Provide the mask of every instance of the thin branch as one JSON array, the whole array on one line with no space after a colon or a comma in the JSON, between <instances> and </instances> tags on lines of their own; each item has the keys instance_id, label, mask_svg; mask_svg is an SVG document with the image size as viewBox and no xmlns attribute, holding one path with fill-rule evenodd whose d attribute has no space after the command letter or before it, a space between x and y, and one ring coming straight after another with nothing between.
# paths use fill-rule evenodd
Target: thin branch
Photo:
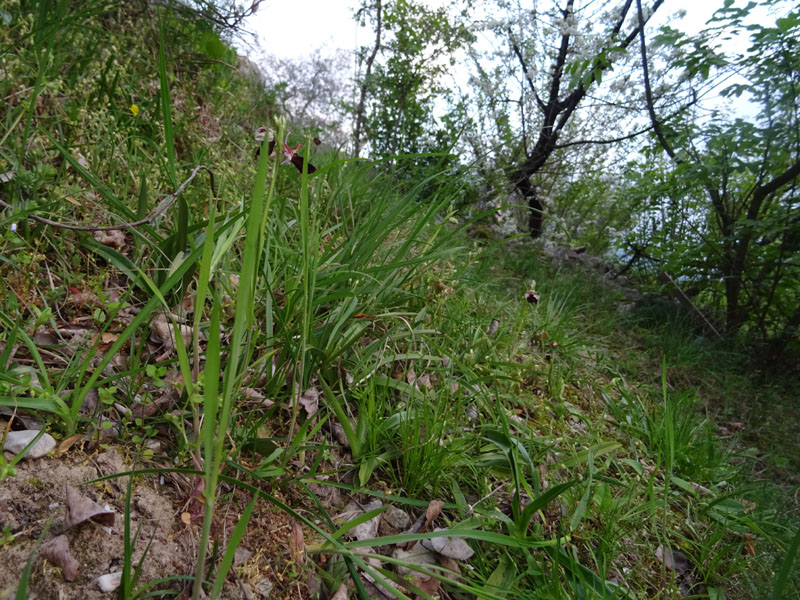
<instances>
[{"instance_id":1,"label":"thin branch","mask_svg":"<svg viewBox=\"0 0 800 600\"><path fill-rule=\"evenodd\" d=\"M357 157L360 151L361 139L361 131L364 119L365 105L369 80L373 64L375 60L381 44L382 24L382 0L377 0L376 5L376 35L375 44L367 61L364 77L360 89L360 97L358 106L356 110L356 119L354 135L354 153Z\"/></svg>"},{"instance_id":2,"label":"thin branch","mask_svg":"<svg viewBox=\"0 0 800 600\"><path fill-rule=\"evenodd\" d=\"M638 21L638 33L640 41L640 48L647 109L650 116L652 127L662 147L672 160L679 164L681 161L678 159L674 150L667 140L663 133L660 123L655 112L652 92L649 75L649 70L646 51L646 45L644 31L644 21L641 0L636 0Z\"/></svg>"},{"instance_id":3,"label":"thin branch","mask_svg":"<svg viewBox=\"0 0 800 600\"><path fill-rule=\"evenodd\" d=\"M513 37L512 30L508 26L507 31L512 48L519 61L524 73L525 77L537 103L542 112L546 112L546 106L539 96L529 73L528 67L516 42Z\"/></svg>"},{"instance_id":4,"label":"thin branch","mask_svg":"<svg viewBox=\"0 0 800 600\"><path fill-rule=\"evenodd\" d=\"M711 330L714 333L721 339L723 338L722 334L718 331L703 313L691 300L682 289L666 271L662 272L684 300L702 319Z\"/></svg>"},{"instance_id":5,"label":"thin branch","mask_svg":"<svg viewBox=\"0 0 800 600\"><path fill-rule=\"evenodd\" d=\"M603 145L612 144L631 139L642 134L652 130L652 126L648 126L648 127L638 130L624 136L609 139L597 140L579 140L553 146L554 149L560 149L578 145L587 145L591 144L596 145Z\"/></svg>"},{"instance_id":6,"label":"thin branch","mask_svg":"<svg viewBox=\"0 0 800 600\"><path fill-rule=\"evenodd\" d=\"M212 197L217 198L213 172L207 167L203 165L198 165L191 174L179 187L173 194L166 196L152 212L146 217L137 221L105 226L92 226L78 225L54 221L46 218L31 214L26 217L33 220L51 226L63 229L94 232L99 231L107 231L123 229L131 229L151 222L165 213L202 169L209 174ZM15 210L12 205L0 200L0 207Z\"/></svg>"}]
</instances>

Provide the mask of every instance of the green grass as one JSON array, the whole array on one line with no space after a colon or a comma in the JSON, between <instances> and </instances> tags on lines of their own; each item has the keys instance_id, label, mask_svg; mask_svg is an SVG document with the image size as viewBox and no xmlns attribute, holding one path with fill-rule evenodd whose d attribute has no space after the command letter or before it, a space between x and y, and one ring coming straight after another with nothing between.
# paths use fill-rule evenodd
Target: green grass
<instances>
[{"instance_id":1,"label":"green grass","mask_svg":"<svg viewBox=\"0 0 800 600\"><path fill-rule=\"evenodd\" d=\"M261 92L227 66L235 56L207 56L210 27L164 10L158 15L97 2L67 13L68 3L56 2L49 11L13 1L11 25L2 32L8 78L0 82L0 96L12 99L0 119L0 172L14 171L0 195L12 208L0 211L0 403L37 412L58 438L120 423L118 443L135 455L142 440L157 435L169 451L162 470L176 469L203 482L204 511L192 595L223 597L226 578L259 497L303 523L314 539L306 540L330 595L348 577L366 598L364 572L379 582L402 581L394 596L409 597L419 591L389 568L398 562L436 578L454 598L674 598L682 585L696 598L757 598L798 593L796 562L798 521L779 476L795 463L791 427L775 427L763 434L787 450L765 452L735 434L721 435L716 420L779 397L789 409L782 387L765 388L739 374L742 356L696 335L681 313L655 305L624 317L617 312L618 292L583 271L553 268L532 242L481 248L466 236L451 211L463 191L460 177L429 173L397 183L377 165L326 155L312 159L321 168L310 177L261 154L256 165L250 131L269 122L280 140L288 127ZM435 524L447 531L356 542L308 489L318 475L336 476L346 497L378 496L420 513L435 498L446 502ZM355 550L444 535L463 537L475 552L458 579L444 569L384 556L379 568ZM62 229L25 218L34 215L67 223L120 223L148 216L170 193L174 202L159 218L129 230L122 245L106 246L87 232ZM235 487L247 499L227 541L214 538L219 482ZM177 582L140 582L127 498L125 509L123 598ZM154 401L165 384L177 386L176 412L145 418L126 417L114 409ZM168 314L175 346L160 362L148 345L149 325L158 314ZM655 558L660 546L686 555L692 568L679 576ZM78 318L90 333L82 341L42 336ZM348 443L342 448L325 432L333 424L341 425ZM308 391L320 400L314 415L300 401ZM98 392L96 414L84 414L83 402ZM74 301L76 290L97 298L86 305ZM525 302L525 291L535 287L539 304ZM221 556L208 553L216 541L227 544ZM256 393L275 405L251 400ZM768 461L771 479L760 477Z\"/></svg>"}]
</instances>

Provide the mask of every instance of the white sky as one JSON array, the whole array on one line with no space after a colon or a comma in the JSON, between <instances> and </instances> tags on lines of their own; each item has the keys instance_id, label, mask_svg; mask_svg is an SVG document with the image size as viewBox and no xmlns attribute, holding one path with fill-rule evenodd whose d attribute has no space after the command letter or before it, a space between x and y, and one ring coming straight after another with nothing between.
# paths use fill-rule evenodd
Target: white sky
<instances>
[{"instance_id":1,"label":"white sky","mask_svg":"<svg viewBox=\"0 0 800 600\"><path fill-rule=\"evenodd\" d=\"M371 34L368 28L361 28L354 22L353 15L360 2L356 0L304 0L300 2L290 2L286 0L267 0L260 5L256 14L249 18L245 28L257 34L260 46L267 53L283 57L295 57L319 48L354 50L361 44L368 44L371 40ZM680 9L686 10L686 16L680 23L689 34L699 30L716 9L723 5L723 0L667 0L656 15L671 14ZM428 4L435 5L447 4L442 0L428 0Z\"/></svg>"},{"instance_id":2,"label":"white sky","mask_svg":"<svg viewBox=\"0 0 800 600\"><path fill-rule=\"evenodd\" d=\"M323 55L328 51L340 50L354 51L361 45L370 45L374 39L369 27L362 28L353 20L353 15L360 4L360 0L303 0L299 3L285 0L264 0L256 13L246 21L246 29L256 34L260 51L249 53L257 64L259 52L285 58L301 57L321 48ZM725 0L666 0L655 16L654 23L664 23L678 11L685 10L685 18L671 23L673 27L679 28L690 34L697 33L717 9L723 6ZM748 116L754 109L744 98L737 100L736 112L742 116ZM424 0L430 6L440 6L450 4L449 0ZM463 85L456 66L454 75L458 85ZM745 0L738 0L737 5L743 4ZM354 58L353 71L356 67Z\"/></svg>"}]
</instances>

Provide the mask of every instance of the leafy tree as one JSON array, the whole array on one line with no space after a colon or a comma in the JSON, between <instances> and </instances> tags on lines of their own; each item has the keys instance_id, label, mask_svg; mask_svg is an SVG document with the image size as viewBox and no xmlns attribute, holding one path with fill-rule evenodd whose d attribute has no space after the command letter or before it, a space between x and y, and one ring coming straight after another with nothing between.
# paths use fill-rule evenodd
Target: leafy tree
<instances>
[{"instance_id":1,"label":"leafy tree","mask_svg":"<svg viewBox=\"0 0 800 600\"><path fill-rule=\"evenodd\" d=\"M666 27L657 42L681 49L680 59L686 84L709 77L714 71L727 78L734 71L740 80L722 91L726 97L745 95L760 111L754 120L728 118L723 109L715 111L707 121L690 121L685 118L665 118L657 114L649 79L647 47L643 36L639 39L647 104L657 141L675 167L669 176L672 185L684 190L683 197L692 197L689 210L679 213L671 199L664 212L696 242L694 251L684 254L685 241L672 261L680 266L684 277L703 282L709 299L717 298L725 314L726 332L736 335L747 323L764 338L771 338L777 352L796 337L800 319L800 202L797 186L800 175L800 10L771 0L759 4L758 9L775 8L783 14L770 25L753 22L754 2L741 9L728 0L710 22L710 27L692 39ZM729 36L749 35L750 45L745 52L723 52L713 43L723 33ZM668 253L663 234L650 236L656 252ZM707 261L704 268L697 269L700 259ZM641 18L641 3L637 0L637 8Z\"/></svg>"},{"instance_id":2,"label":"leafy tree","mask_svg":"<svg viewBox=\"0 0 800 600\"><path fill-rule=\"evenodd\" d=\"M378 157L387 157L402 153L417 153L429 150L435 141L433 112L435 99L445 91L439 82L440 77L453 63L452 53L471 38L465 27L451 20L446 9L433 9L416 0L364 0L355 17L364 25L369 18L375 32L374 45L360 49L359 61L365 70L360 77L358 105L355 109L354 134L356 151L360 150L365 141L369 143L371 154Z\"/></svg>"}]
</instances>

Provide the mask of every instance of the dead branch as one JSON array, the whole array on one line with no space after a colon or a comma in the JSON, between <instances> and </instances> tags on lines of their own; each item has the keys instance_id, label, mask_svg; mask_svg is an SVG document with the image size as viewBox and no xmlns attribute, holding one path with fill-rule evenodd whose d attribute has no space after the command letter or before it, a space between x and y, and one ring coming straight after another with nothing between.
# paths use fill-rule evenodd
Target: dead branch
<instances>
[{"instance_id":1,"label":"dead branch","mask_svg":"<svg viewBox=\"0 0 800 600\"><path fill-rule=\"evenodd\" d=\"M207 167L203 165L198 165L191 174L178 188L174 193L166 196L148 216L137 221L123 223L116 225L98 226L78 225L56 221L30 214L26 217L36 221L54 227L71 230L94 232L99 231L107 231L123 229L131 229L151 222L165 213L202 169L209 174L212 196L216 199L216 189L213 172ZM0 207L13 210L13 206L0 199Z\"/></svg>"}]
</instances>

